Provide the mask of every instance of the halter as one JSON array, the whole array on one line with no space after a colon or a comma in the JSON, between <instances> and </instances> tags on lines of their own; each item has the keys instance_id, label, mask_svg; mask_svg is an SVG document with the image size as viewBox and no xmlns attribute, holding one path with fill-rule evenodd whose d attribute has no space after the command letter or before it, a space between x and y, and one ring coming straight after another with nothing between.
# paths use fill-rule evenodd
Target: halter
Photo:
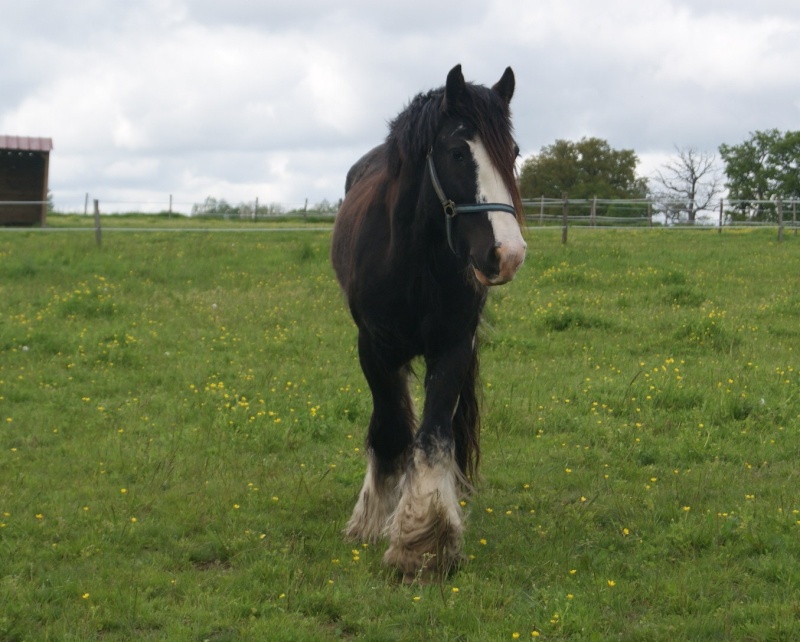
<instances>
[{"instance_id":1,"label":"halter","mask_svg":"<svg viewBox=\"0 0 800 642\"><path fill-rule=\"evenodd\" d=\"M455 217L460 214L467 214L480 213L494 211L502 211L516 216L516 211L514 207L510 205L502 203L487 203L465 204L457 205L445 195L436 171L432 155L433 149L431 148L427 156L427 165L434 190L444 210L446 226L446 234L448 245L453 253L458 257L458 253L455 248L452 241L452 222Z\"/></svg>"}]
</instances>

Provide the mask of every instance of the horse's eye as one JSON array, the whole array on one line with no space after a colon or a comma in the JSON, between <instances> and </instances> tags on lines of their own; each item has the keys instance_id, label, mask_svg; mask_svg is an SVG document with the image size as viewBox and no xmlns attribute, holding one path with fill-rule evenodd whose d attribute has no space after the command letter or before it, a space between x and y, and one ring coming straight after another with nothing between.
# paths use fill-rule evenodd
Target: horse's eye
<instances>
[{"instance_id":1,"label":"horse's eye","mask_svg":"<svg viewBox=\"0 0 800 642\"><path fill-rule=\"evenodd\" d=\"M460 150L454 150L450 153L454 161L458 162L462 162L463 161L465 157L464 153Z\"/></svg>"},{"instance_id":2,"label":"horse's eye","mask_svg":"<svg viewBox=\"0 0 800 642\"><path fill-rule=\"evenodd\" d=\"M520 155L520 149L518 145L516 143L514 146L514 152L515 158L518 158Z\"/></svg>"}]
</instances>

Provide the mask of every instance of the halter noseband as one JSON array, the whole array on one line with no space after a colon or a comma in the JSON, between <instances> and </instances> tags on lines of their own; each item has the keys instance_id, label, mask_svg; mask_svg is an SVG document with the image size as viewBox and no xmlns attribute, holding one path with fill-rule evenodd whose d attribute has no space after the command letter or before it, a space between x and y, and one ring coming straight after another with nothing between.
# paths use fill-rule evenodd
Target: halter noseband
<instances>
[{"instance_id":1,"label":"halter noseband","mask_svg":"<svg viewBox=\"0 0 800 642\"><path fill-rule=\"evenodd\" d=\"M445 214L446 229L446 233L448 245L453 253L458 257L458 253L456 250L452 240L452 222L455 217L460 214L465 214L480 213L492 211L502 211L516 216L516 211L514 207L510 205L502 203L487 203L465 204L458 205L446 197L438 177L435 167L432 155L433 150L428 151L427 160L427 165L432 185L436 194L439 199Z\"/></svg>"}]
</instances>

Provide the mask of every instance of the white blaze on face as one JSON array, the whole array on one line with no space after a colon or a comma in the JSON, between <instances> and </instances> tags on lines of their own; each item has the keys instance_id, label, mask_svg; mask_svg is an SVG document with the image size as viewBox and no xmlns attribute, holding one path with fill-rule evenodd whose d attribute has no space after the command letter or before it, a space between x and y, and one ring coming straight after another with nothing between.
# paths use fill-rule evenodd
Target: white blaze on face
<instances>
[{"instance_id":1,"label":"white blaze on face","mask_svg":"<svg viewBox=\"0 0 800 642\"><path fill-rule=\"evenodd\" d=\"M527 245L522 237L516 217L506 212L490 211L488 216L493 232L501 263L499 278L492 283L502 283L511 279L524 260ZM480 138L476 137L473 141L468 141L476 165L477 175L477 184L476 203L500 203L514 206L511 194L491 161L487 151Z\"/></svg>"}]
</instances>

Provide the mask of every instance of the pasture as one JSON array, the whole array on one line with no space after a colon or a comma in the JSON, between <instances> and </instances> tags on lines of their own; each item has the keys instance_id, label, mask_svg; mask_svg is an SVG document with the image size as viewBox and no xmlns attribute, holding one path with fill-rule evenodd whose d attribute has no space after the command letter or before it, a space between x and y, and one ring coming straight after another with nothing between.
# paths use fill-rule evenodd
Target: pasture
<instances>
[{"instance_id":1,"label":"pasture","mask_svg":"<svg viewBox=\"0 0 800 642\"><path fill-rule=\"evenodd\" d=\"M460 570L441 585L403 585L380 564L385 544L364 546L341 538L364 474L363 436L372 406L356 357L355 329L328 264L329 231L225 233L105 231L100 249L91 233L0 232L0 640L387 640L788 640L800 638L800 241L791 235L778 245L773 231L573 230L565 247L557 230L528 231L528 258L515 281L491 292L482 333L482 476L475 495L467 498L466 559Z\"/></svg>"}]
</instances>

